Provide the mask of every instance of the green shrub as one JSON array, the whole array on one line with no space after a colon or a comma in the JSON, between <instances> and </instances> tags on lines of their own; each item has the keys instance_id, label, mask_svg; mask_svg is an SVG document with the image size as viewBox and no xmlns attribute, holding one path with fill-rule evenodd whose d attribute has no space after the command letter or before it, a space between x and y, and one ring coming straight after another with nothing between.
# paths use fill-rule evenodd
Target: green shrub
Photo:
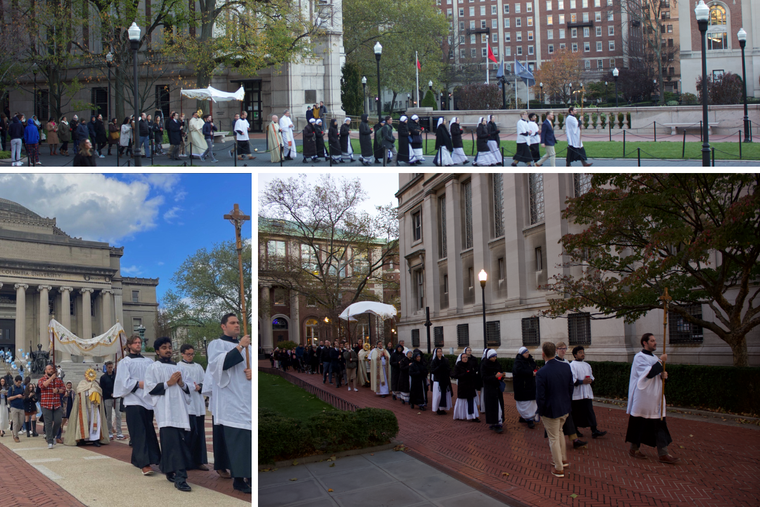
<instances>
[{"instance_id":1,"label":"green shrub","mask_svg":"<svg viewBox=\"0 0 760 507\"><path fill-rule=\"evenodd\" d=\"M605 129L607 125L607 115L603 113L601 114L600 115L600 123L601 129Z\"/></svg>"},{"instance_id":2,"label":"green shrub","mask_svg":"<svg viewBox=\"0 0 760 507\"><path fill-rule=\"evenodd\" d=\"M430 107L434 110L437 110L437 102L435 96L431 90L428 90L425 94L421 102L421 107Z\"/></svg>"},{"instance_id":3,"label":"green shrub","mask_svg":"<svg viewBox=\"0 0 760 507\"><path fill-rule=\"evenodd\" d=\"M623 128L623 124L624 116L623 112L619 112L617 116L618 124L621 129Z\"/></svg>"},{"instance_id":4,"label":"green shrub","mask_svg":"<svg viewBox=\"0 0 760 507\"><path fill-rule=\"evenodd\" d=\"M689 93L683 93L681 97L681 100L682 104L686 105L690 105L697 104L697 97L695 94Z\"/></svg>"},{"instance_id":5,"label":"green shrub","mask_svg":"<svg viewBox=\"0 0 760 507\"><path fill-rule=\"evenodd\" d=\"M304 423L292 418L286 418L267 408L259 408L259 463L270 463L281 460L286 460L318 453L330 453L385 444L395 437L399 432L398 422L394 413L384 409L368 408L360 409L355 412L326 412L312 416Z\"/></svg>"},{"instance_id":6,"label":"green shrub","mask_svg":"<svg viewBox=\"0 0 760 507\"><path fill-rule=\"evenodd\" d=\"M11 152L9 151L0 151L0 159L10 159L11 157Z\"/></svg>"},{"instance_id":7,"label":"green shrub","mask_svg":"<svg viewBox=\"0 0 760 507\"><path fill-rule=\"evenodd\" d=\"M280 341L275 344L275 346L279 348L281 350L290 350L295 348L299 345L294 342L290 341Z\"/></svg>"},{"instance_id":8,"label":"green shrub","mask_svg":"<svg viewBox=\"0 0 760 507\"><path fill-rule=\"evenodd\" d=\"M626 122L628 126L629 130L631 127L631 114L632 113L628 112L626 114Z\"/></svg>"},{"instance_id":9,"label":"green shrub","mask_svg":"<svg viewBox=\"0 0 760 507\"><path fill-rule=\"evenodd\" d=\"M557 116L558 125L559 129L563 129L564 123L564 115L561 113L560 112Z\"/></svg>"},{"instance_id":10,"label":"green shrub","mask_svg":"<svg viewBox=\"0 0 760 507\"><path fill-rule=\"evenodd\" d=\"M666 103L666 105L671 106L678 106L679 104L677 100L671 100Z\"/></svg>"}]
</instances>

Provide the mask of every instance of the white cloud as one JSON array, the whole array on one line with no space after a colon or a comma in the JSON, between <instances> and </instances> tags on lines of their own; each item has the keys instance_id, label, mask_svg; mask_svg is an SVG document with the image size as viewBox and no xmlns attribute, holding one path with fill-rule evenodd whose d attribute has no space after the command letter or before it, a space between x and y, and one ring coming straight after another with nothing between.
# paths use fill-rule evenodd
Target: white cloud
<instances>
[{"instance_id":1,"label":"white cloud","mask_svg":"<svg viewBox=\"0 0 760 507\"><path fill-rule=\"evenodd\" d=\"M0 197L16 202L43 217L56 218L58 227L70 235L88 240L105 241L114 244L123 239L155 227L160 206L164 204L164 196L151 196L151 184L145 179L125 182L99 174L0 174Z\"/></svg>"},{"instance_id":2,"label":"white cloud","mask_svg":"<svg viewBox=\"0 0 760 507\"><path fill-rule=\"evenodd\" d=\"M132 266L123 267L123 265L120 269L120 271L122 275L133 276L140 276L143 272L142 268L139 266L132 265Z\"/></svg>"},{"instance_id":3,"label":"white cloud","mask_svg":"<svg viewBox=\"0 0 760 507\"><path fill-rule=\"evenodd\" d=\"M179 217L179 212L183 210L181 209L183 208L175 206L170 209L164 213L163 218L166 222L171 224L174 219L178 217Z\"/></svg>"}]
</instances>

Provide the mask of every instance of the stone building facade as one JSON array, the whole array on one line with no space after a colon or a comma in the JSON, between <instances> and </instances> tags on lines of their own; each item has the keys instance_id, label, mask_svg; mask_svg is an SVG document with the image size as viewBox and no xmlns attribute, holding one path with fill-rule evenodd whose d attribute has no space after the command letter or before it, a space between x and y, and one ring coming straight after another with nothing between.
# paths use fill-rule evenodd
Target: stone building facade
<instances>
[{"instance_id":1,"label":"stone building facade","mask_svg":"<svg viewBox=\"0 0 760 507\"><path fill-rule=\"evenodd\" d=\"M56 218L45 218L14 202L0 198L0 349L17 351L20 347L23 351L35 350L40 343L44 351L49 349L48 322L53 317L81 338L90 338L101 334L120 321L128 335L134 333L136 327L143 326L146 341L151 342L155 339L156 290L158 279L121 277L120 261L125 249L111 246L107 243L84 240L70 236L56 226ZM69 355L56 350L57 360L70 360Z\"/></svg>"},{"instance_id":2,"label":"stone building facade","mask_svg":"<svg viewBox=\"0 0 760 507\"><path fill-rule=\"evenodd\" d=\"M526 345L536 357L540 357L539 343L564 341L571 346L584 345L589 360L628 361L641 349L639 339L644 332L654 332L662 344L662 311L654 311L632 324L625 324L622 319L592 320L589 312L582 312L555 319L540 317L539 312L547 308L550 295L543 287L554 275L580 275L580 268L561 267L562 250L559 240L564 234L581 232L580 227L562 218L566 199L586 191L590 184L590 175L565 173L507 174L408 174L399 174L399 216L401 272L401 312L398 326L399 337L418 347L425 338L425 310L429 308L434 344L454 353L470 345L478 355L487 346L497 349L501 357L514 357L521 346ZM668 346L669 362L698 364L732 364L732 353L728 345L711 332L689 324L671 313ZM760 364L760 330L755 329L748 337L750 364ZM706 305L692 309L709 321L713 311ZM484 289L479 285L478 274L483 268L489 276Z\"/></svg>"}]
</instances>

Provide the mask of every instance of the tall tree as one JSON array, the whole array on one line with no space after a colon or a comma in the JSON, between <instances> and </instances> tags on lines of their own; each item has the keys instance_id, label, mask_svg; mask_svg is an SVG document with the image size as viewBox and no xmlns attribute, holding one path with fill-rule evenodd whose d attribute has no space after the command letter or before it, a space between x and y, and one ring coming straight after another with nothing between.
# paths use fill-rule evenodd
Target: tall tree
<instances>
[{"instance_id":1,"label":"tall tree","mask_svg":"<svg viewBox=\"0 0 760 507\"><path fill-rule=\"evenodd\" d=\"M378 214L374 217L359 211L359 206L368 196L358 179L337 181L327 175L315 186L310 185L303 179L273 180L264 190L260 205L262 212L259 231L259 278L312 300L331 315L331 321L338 322L337 317L346 306L360 300L382 299L382 291L372 286L391 283L385 276L383 266L398 250L398 219L392 206L378 207ZM289 258L275 257L271 251L267 252L269 239L276 235L287 235L294 245ZM273 227L271 220L279 220L280 229Z\"/></svg>"},{"instance_id":2,"label":"tall tree","mask_svg":"<svg viewBox=\"0 0 760 507\"><path fill-rule=\"evenodd\" d=\"M589 192L568 200L563 217L585 228L583 232L565 235L561 240L568 267L579 266L584 267L582 275L557 275L548 287L562 297L550 300L550 308L544 314L554 317L592 307L597 318L622 318L629 323L662 306L658 299L667 287L673 300L670 310L685 321L710 330L731 347L735 366L748 366L746 335L760 325L760 309L757 304L760 293L760 174L682 174L659 174L593 175ZM707 305L714 314L714 318L704 318L689 311L693 305Z\"/></svg>"},{"instance_id":3,"label":"tall tree","mask_svg":"<svg viewBox=\"0 0 760 507\"><path fill-rule=\"evenodd\" d=\"M539 83L544 83L544 95L566 104L570 104L574 99L573 91L579 89L581 85L581 60L580 53L574 53L567 49L561 49L556 51L550 60L544 62L539 70L534 71L535 82L534 91L537 97L541 92Z\"/></svg>"},{"instance_id":4,"label":"tall tree","mask_svg":"<svg viewBox=\"0 0 760 507\"><path fill-rule=\"evenodd\" d=\"M341 100L343 109L347 114L354 115L358 115L362 114L364 101L363 91L361 83L361 76L357 65L349 62L343 66L342 72L341 85Z\"/></svg>"}]
</instances>

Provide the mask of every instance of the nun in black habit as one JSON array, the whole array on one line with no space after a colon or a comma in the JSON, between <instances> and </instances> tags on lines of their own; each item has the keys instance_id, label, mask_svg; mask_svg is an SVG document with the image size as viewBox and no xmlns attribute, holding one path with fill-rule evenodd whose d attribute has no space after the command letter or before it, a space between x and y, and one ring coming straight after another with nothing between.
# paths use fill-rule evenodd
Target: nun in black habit
<instances>
[{"instance_id":1,"label":"nun in black habit","mask_svg":"<svg viewBox=\"0 0 760 507\"><path fill-rule=\"evenodd\" d=\"M350 133L350 125L351 119L347 117L344 121L344 124L340 128L340 139L341 157L341 161L345 163L350 163L354 161L353 156L353 149L351 144Z\"/></svg>"},{"instance_id":2,"label":"nun in black habit","mask_svg":"<svg viewBox=\"0 0 760 507\"><path fill-rule=\"evenodd\" d=\"M399 374L398 383L399 397L404 405L409 402L410 396L410 377L409 372L412 361L412 351L408 349L403 358L399 362Z\"/></svg>"},{"instance_id":3,"label":"nun in black habit","mask_svg":"<svg viewBox=\"0 0 760 507\"><path fill-rule=\"evenodd\" d=\"M453 416L453 420L468 420L474 422L480 422L478 408L478 400L476 387L478 378L477 361L464 351L458 358L451 377L456 379L458 388L457 395L457 399L454 407Z\"/></svg>"},{"instance_id":4,"label":"nun in black habit","mask_svg":"<svg viewBox=\"0 0 760 507\"><path fill-rule=\"evenodd\" d=\"M370 165L373 156L372 137L372 130L368 123L368 115L364 113L361 117L361 122L359 126L360 142L361 154L359 158L360 162L365 165Z\"/></svg>"},{"instance_id":5,"label":"nun in black habit","mask_svg":"<svg viewBox=\"0 0 760 507\"><path fill-rule=\"evenodd\" d=\"M314 127L316 122L315 118L311 118L303 131L303 163L314 162L318 159L317 155L316 136L315 128Z\"/></svg>"},{"instance_id":6,"label":"nun in black habit","mask_svg":"<svg viewBox=\"0 0 760 507\"><path fill-rule=\"evenodd\" d=\"M324 132L321 118L316 120L314 127L315 131L315 135L316 153L318 157L324 157L326 161L329 156L324 143Z\"/></svg>"},{"instance_id":7,"label":"nun in black habit","mask_svg":"<svg viewBox=\"0 0 760 507\"><path fill-rule=\"evenodd\" d=\"M451 154L453 151L452 139L444 118L440 117L438 120L436 131L436 154L434 158L434 165L439 166L449 166L453 165L453 162Z\"/></svg>"},{"instance_id":8,"label":"nun in black habit","mask_svg":"<svg viewBox=\"0 0 760 507\"><path fill-rule=\"evenodd\" d=\"M399 142L397 161L402 162L409 163L410 157L410 149L409 138L410 138L408 122L408 116L402 115L399 120L398 127L398 144Z\"/></svg>"},{"instance_id":9,"label":"nun in black habit","mask_svg":"<svg viewBox=\"0 0 760 507\"><path fill-rule=\"evenodd\" d=\"M409 369L409 374L411 378L410 383L410 397L409 402L412 409L418 404L420 411L425 411L427 403L427 390L426 386L427 372L427 368L422 359L422 353L418 350L414 350L413 359Z\"/></svg>"},{"instance_id":10,"label":"nun in black habit","mask_svg":"<svg viewBox=\"0 0 760 507\"><path fill-rule=\"evenodd\" d=\"M486 422L489 424L489 429L499 433L503 433L504 407L503 394L500 386L503 375L500 364L497 360L497 354L495 350L489 350L486 358L481 365L481 376L483 381L486 418Z\"/></svg>"},{"instance_id":11,"label":"nun in black habit","mask_svg":"<svg viewBox=\"0 0 760 507\"><path fill-rule=\"evenodd\" d=\"M475 166L492 166L497 165L497 161L491 152L488 142L491 138L485 117L480 117L476 132L477 139L476 143L477 153L475 159L472 164Z\"/></svg>"},{"instance_id":12,"label":"nun in black habit","mask_svg":"<svg viewBox=\"0 0 760 507\"><path fill-rule=\"evenodd\" d=\"M395 401L400 392L399 388L400 370L400 362L405 356L402 345L399 344L391 355L390 359L391 373L391 391Z\"/></svg>"},{"instance_id":13,"label":"nun in black habit","mask_svg":"<svg viewBox=\"0 0 760 507\"><path fill-rule=\"evenodd\" d=\"M447 410L452 409L452 390L450 376L450 366L448 360L443 356L443 352L441 348L434 349L434 357L430 365L431 379L433 383L432 392L432 409L439 415L445 415Z\"/></svg>"},{"instance_id":14,"label":"nun in black habit","mask_svg":"<svg viewBox=\"0 0 760 507\"><path fill-rule=\"evenodd\" d=\"M375 163L378 164L382 163L383 156L382 137L382 129L385 125L385 119L381 119L374 127L374 143L373 148L375 160Z\"/></svg>"},{"instance_id":15,"label":"nun in black habit","mask_svg":"<svg viewBox=\"0 0 760 507\"><path fill-rule=\"evenodd\" d=\"M330 123L330 126L328 132L328 139L329 149L330 155L334 163L342 163L340 138L339 133L337 119L333 118Z\"/></svg>"}]
</instances>

